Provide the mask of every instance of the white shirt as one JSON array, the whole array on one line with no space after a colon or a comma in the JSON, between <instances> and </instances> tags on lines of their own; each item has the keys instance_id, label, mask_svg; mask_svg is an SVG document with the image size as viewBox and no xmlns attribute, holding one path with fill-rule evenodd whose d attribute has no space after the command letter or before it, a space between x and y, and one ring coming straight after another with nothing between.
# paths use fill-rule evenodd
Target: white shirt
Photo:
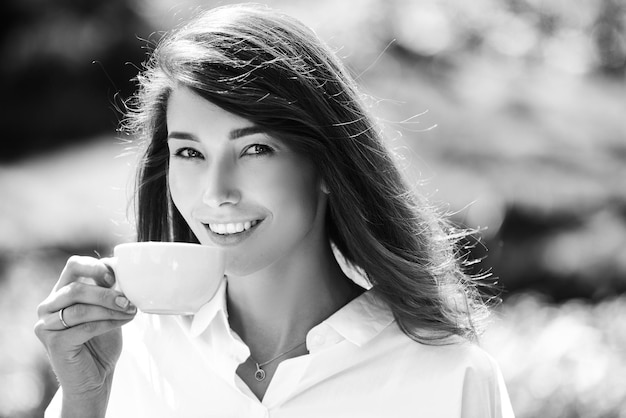
<instances>
[{"instance_id":1,"label":"white shirt","mask_svg":"<svg viewBox=\"0 0 626 418\"><path fill-rule=\"evenodd\" d=\"M489 355L476 345L461 341L451 345L435 346L420 344L407 337L397 325L389 308L379 300L370 289L307 333L306 344L309 354L280 362L262 401L258 400L235 371L250 355L248 347L229 327L226 308L226 285L224 281L215 297L193 317L151 315L138 313L134 320L123 328L124 348L115 373L106 417L263 417L281 418L338 417L508 418L514 416L499 367ZM61 395L57 393L45 416L58 414Z\"/></svg>"}]
</instances>

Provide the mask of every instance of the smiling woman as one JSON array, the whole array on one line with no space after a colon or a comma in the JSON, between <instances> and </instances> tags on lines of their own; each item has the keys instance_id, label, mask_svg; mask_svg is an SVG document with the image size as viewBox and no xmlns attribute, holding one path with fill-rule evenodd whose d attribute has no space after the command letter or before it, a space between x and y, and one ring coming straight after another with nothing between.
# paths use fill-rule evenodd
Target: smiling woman
<instances>
[{"instance_id":1,"label":"smiling woman","mask_svg":"<svg viewBox=\"0 0 626 418\"><path fill-rule=\"evenodd\" d=\"M237 276L261 271L271 265L280 266L279 260L288 254L292 268L302 271L308 266L298 264L296 257L308 259L311 248L323 247L328 240L324 230L326 196L321 190L321 181L313 164L304 156L292 151L285 143L272 137L259 127L250 127L250 121L223 110L186 87L176 87L171 92L167 106L168 145L170 154L168 166L168 187L175 207L200 243L228 247L227 273L232 287ZM283 272L272 269L264 273L275 277L284 276Z\"/></svg>"},{"instance_id":2,"label":"smiling woman","mask_svg":"<svg viewBox=\"0 0 626 418\"><path fill-rule=\"evenodd\" d=\"M498 366L475 342L488 311L470 277L465 276L455 254L455 231L419 196L410 193L361 100L357 87L334 55L312 31L293 18L260 6L238 5L209 10L163 38L138 78L141 89L130 106L125 128L145 144L137 184L137 228L139 241L182 241L220 247L226 255L226 271L217 295L191 316L137 314L122 294L110 289L115 279L102 260L71 258L49 298L40 305L37 332L47 349L62 387L48 410L49 414L131 416L379 417L383 416L474 417L509 417L513 415ZM77 283L77 277L92 277L97 285L86 287ZM353 281L348 268L363 276Z\"/></svg>"}]
</instances>

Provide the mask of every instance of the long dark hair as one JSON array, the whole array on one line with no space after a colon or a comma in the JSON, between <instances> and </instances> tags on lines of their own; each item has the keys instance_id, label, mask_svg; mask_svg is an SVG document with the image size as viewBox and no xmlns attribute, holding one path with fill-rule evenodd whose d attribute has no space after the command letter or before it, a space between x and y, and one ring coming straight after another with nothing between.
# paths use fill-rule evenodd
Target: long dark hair
<instances>
[{"instance_id":1,"label":"long dark hair","mask_svg":"<svg viewBox=\"0 0 626 418\"><path fill-rule=\"evenodd\" d=\"M293 149L306 155L314 162L330 193L326 225L331 240L348 262L365 272L375 291L390 307L402 330L417 341L436 342L456 334L471 339L477 336L487 310L470 278L463 272L455 252L455 239L447 222L405 183L367 110L353 80L335 56L311 30L293 18L260 6L238 5L218 8L201 13L187 24L166 35L158 44L138 79L140 89L129 107L125 126L129 133L141 137L145 145L144 156L139 168L137 191L137 222L138 240L197 241L172 202L167 185L166 107L170 91L176 86L186 86L214 104L267 129Z\"/></svg>"}]
</instances>

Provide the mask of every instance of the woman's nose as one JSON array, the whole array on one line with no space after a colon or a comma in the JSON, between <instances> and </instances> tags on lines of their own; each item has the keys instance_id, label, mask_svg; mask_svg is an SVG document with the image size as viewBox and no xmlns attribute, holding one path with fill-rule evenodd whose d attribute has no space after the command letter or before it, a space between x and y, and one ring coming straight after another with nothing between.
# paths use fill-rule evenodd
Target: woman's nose
<instances>
[{"instance_id":1,"label":"woman's nose","mask_svg":"<svg viewBox=\"0 0 626 418\"><path fill-rule=\"evenodd\" d=\"M240 201L241 195L236 183L236 178L232 165L227 162L215 162L213 169L208 174L202 198L203 203L208 206L216 208L228 204L236 204Z\"/></svg>"}]
</instances>

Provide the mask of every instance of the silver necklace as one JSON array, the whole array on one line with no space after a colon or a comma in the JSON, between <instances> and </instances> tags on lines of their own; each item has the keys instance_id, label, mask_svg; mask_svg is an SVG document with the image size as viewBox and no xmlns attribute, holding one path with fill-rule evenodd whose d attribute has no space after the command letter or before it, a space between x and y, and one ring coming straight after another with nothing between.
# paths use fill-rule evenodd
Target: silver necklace
<instances>
[{"instance_id":1,"label":"silver necklace","mask_svg":"<svg viewBox=\"0 0 626 418\"><path fill-rule=\"evenodd\" d=\"M305 344L305 341L292 348L279 354L275 357L263 363L259 363L255 362L256 368L257 369L254 375L256 380L260 382L264 380L266 376L266 372L261 368L267 365L281 357L295 350Z\"/></svg>"}]
</instances>

